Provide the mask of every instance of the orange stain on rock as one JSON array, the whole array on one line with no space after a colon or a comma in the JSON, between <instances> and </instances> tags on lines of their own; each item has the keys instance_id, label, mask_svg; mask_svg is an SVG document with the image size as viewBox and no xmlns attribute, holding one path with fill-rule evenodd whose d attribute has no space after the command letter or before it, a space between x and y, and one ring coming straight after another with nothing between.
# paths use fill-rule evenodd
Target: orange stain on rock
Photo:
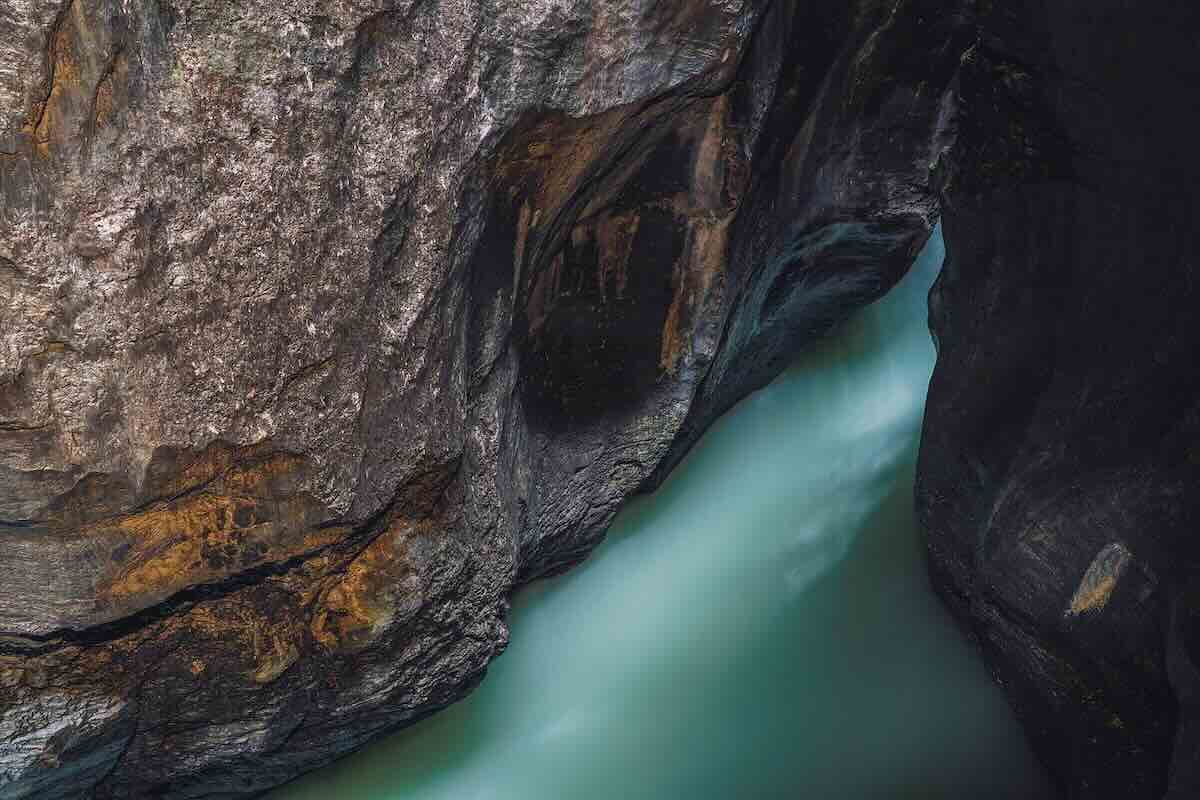
<instances>
[{"instance_id":1,"label":"orange stain on rock","mask_svg":"<svg viewBox=\"0 0 1200 800\"><path fill-rule=\"evenodd\" d=\"M329 587L320 599L311 626L312 636L324 647L330 650L364 641L377 626L390 620L396 605L388 600L388 594L402 583L405 575L412 571L405 554L408 538L429 530L428 522L415 523L409 520L398 520L359 554L347 568L343 576Z\"/></svg>"},{"instance_id":2,"label":"orange stain on rock","mask_svg":"<svg viewBox=\"0 0 1200 800\"><path fill-rule=\"evenodd\" d=\"M105 601L123 601L142 596L152 596L222 577L266 563L289 559L335 544L347 535L346 527L318 527L316 504L294 488L297 476L305 468L301 459L283 453L248 463L231 463L217 475L210 474L213 467L227 463L224 456L206 456L193 463L190 478L208 477L203 487L171 500L157 502L144 510L90 527L85 533L117 542L125 549L116 559L120 565L114 574L99 587L98 596Z\"/></svg>"}]
</instances>

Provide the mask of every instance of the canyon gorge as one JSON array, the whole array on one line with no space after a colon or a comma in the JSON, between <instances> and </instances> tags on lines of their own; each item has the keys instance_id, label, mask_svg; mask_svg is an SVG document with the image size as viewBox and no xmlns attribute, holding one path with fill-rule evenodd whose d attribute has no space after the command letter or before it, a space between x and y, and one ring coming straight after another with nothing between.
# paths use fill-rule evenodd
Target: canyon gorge
<instances>
[{"instance_id":1,"label":"canyon gorge","mask_svg":"<svg viewBox=\"0 0 1200 800\"><path fill-rule=\"evenodd\" d=\"M915 510L933 588L982 655L1060 797L1142 799L1200 797L1200 548L1193 544L1200 470L1196 194L1200 185L1200 6L1176 0L1141 9L1117 0L291 0L0 0L0 760L0 799L254 797L463 699L507 646L509 605L518 589L583 562L629 499L659 488L712 423L904 278L940 221L946 260L927 302L937 352L913 474Z\"/></svg>"}]
</instances>

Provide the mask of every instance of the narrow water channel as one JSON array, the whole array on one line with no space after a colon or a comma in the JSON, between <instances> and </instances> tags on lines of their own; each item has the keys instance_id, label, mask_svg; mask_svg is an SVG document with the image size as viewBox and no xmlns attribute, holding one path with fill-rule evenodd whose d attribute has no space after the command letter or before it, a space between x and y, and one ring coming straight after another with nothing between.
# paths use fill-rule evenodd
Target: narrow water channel
<instances>
[{"instance_id":1,"label":"narrow water channel","mask_svg":"<svg viewBox=\"0 0 1200 800\"><path fill-rule=\"evenodd\" d=\"M618 518L607 541L581 568L524 592L514 606L510 649L494 663L481 688L463 703L271 795L274 800L546 800L809 798L813 800L1032 800L1051 796L1002 695L928 587L912 505L914 460L934 352L926 325L926 295L943 259L941 235L935 235L903 283L718 422L657 493L634 502Z\"/></svg>"}]
</instances>

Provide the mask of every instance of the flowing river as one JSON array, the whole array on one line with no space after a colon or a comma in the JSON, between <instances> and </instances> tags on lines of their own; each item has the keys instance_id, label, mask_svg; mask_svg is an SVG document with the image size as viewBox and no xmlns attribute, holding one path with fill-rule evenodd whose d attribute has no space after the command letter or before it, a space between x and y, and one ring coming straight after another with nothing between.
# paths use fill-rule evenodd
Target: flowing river
<instances>
[{"instance_id":1,"label":"flowing river","mask_svg":"<svg viewBox=\"0 0 1200 800\"><path fill-rule=\"evenodd\" d=\"M438 715L273 793L272 800L721 800L773 798L824 800L1032 800L1052 796L1002 695L928 586L912 503L914 465L926 390L935 357L926 323L926 295L944 256L936 233L908 276L882 300L865 309L771 384L722 418L655 495L637 499L617 518L607 541L576 571L525 590L514 605L510 646L472 696Z\"/></svg>"}]
</instances>

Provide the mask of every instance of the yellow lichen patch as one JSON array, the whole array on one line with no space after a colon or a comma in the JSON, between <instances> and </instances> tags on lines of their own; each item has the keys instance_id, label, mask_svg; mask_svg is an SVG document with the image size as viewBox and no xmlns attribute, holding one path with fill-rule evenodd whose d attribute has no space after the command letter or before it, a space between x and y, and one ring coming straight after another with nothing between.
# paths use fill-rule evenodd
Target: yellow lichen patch
<instances>
[{"instance_id":1,"label":"yellow lichen patch","mask_svg":"<svg viewBox=\"0 0 1200 800\"><path fill-rule=\"evenodd\" d=\"M320 601L311 626L314 639L327 649L335 649L343 642L353 639L387 620L389 610L386 605L376 603L375 585L379 576L387 571L395 557L395 549L403 531L394 527L377 538L348 567L344 576L329 588Z\"/></svg>"},{"instance_id":2,"label":"yellow lichen patch","mask_svg":"<svg viewBox=\"0 0 1200 800\"><path fill-rule=\"evenodd\" d=\"M182 536L188 538L198 538L208 534L233 528L240 511L247 513L252 525L254 500L248 497L240 502L234 498L202 493L172 504L166 504L120 519L115 525L120 531L142 544L153 543L169 537Z\"/></svg>"},{"instance_id":3,"label":"yellow lichen patch","mask_svg":"<svg viewBox=\"0 0 1200 800\"><path fill-rule=\"evenodd\" d=\"M326 577L345 563L346 557L336 547L304 559L292 570L277 577L279 584L295 596L297 605L308 608L313 606L324 590ZM351 528L344 527L333 529L322 529L312 532L311 538L306 537L305 543L308 548L320 547L319 537L326 537L334 541L342 541L354 532Z\"/></svg>"},{"instance_id":4,"label":"yellow lichen patch","mask_svg":"<svg viewBox=\"0 0 1200 800\"><path fill-rule=\"evenodd\" d=\"M101 42L96 36L81 4L76 0L67 7L56 23L47 46L47 84L45 97L34 106L23 132L32 140L34 154L48 159L53 141L72 137L79 132L71 129L88 89L84 89L84 83L96 79L101 72L95 59L107 51L107 42Z\"/></svg>"},{"instance_id":5,"label":"yellow lichen patch","mask_svg":"<svg viewBox=\"0 0 1200 800\"><path fill-rule=\"evenodd\" d=\"M266 623L252 608L240 603L236 605L236 611L230 611L235 608L235 603L225 602L216 604L199 604L191 608L185 616L173 618L170 624L186 626L192 635L224 642L242 652L253 652L254 629Z\"/></svg>"},{"instance_id":6,"label":"yellow lichen patch","mask_svg":"<svg viewBox=\"0 0 1200 800\"><path fill-rule=\"evenodd\" d=\"M404 578L412 572L406 556L407 543L411 537L429 532L429 522L414 523L408 520L399 520L363 550L347 568L343 577L328 588L320 599L311 624L312 635L323 647L330 650L363 642L372 632L392 620L396 607L393 596L397 590L403 591Z\"/></svg>"},{"instance_id":7,"label":"yellow lichen patch","mask_svg":"<svg viewBox=\"0 0 1200 800\"><path fill-rule=\"evenodd\" d=\"M223 455L209 454L186 480L193 480L220 466L224 467L202 490L188 493L169 501L160 501L139 512L89 527L83 533L113 543L114 571L97 587L100 604L141 596L153 597L269 562L277 562L318 550L341 540L347 529L319 526L320 510L306 495L292 491L303 462L294 456L276 455L248 463L227 463Z\"/></svg>"},{"instance_id":8,"label":"yellow lichen patch","mask_svg":"<svg viewBox=\"0 0 1200 800\"><path fill-rule=\"evenodd\" d=\"M1102 609L1107 603L1117 582L1114 576L1109 575L1102 577L1098 582L1078 589L1071 601L1070 614L1078 614L1088 611L1094 611Z\"/></svg>"},{"instance_id":9,"label":"yellow lichen patch","mask_svg":"<svg viewBox=\"0 0 1200 800\"><path fill-rule=\"evenodd\" d=\"M294 643L284 640L277 634L272 632L269 637L269 643L268 648L260 652L256 647L256 659L258 663L258 667L253 676L255 682L261 684L268 684L278 679L298 660L300 655L299 650Z\"/></svg>"},{"instance_id":10,"label":"yellow lichen patch","mask_svg":"<svg viewBox=\"0 0 1200 800\"><path fill-rule=\"evenodd\" d=\"M278 680L301 658L303 631L299 607L290 594L282 593L267 599L261 597L228 599L194 606L184 614L170 618L166 624L175 629L175 633L198 648L181 660L180 666L198 679L210 672L210 661L215 658L224 672L232 667L226 659L232 657L248 681L262 685Z\"/></svg>"},{"instance_id":11,"label":"yellow lichen patch","mask_svg":"<svg viewBox=\"0 0 1200 800\"><path fill-rule=\"evenodd\" d=\"M1099 612L1107 605L1121 577L1132 558L1132 554L1120 543L1114 542L1107 545L1098 552L1086 571L1071 599L1066 612L1067 616L1076 616L1085 613Z\"/></svg>"},{"instance_id":12,"label":"yellow lichen patch","mask_svg":"<svg viewBox=\"0 0 1200 800\"><path fill-rule=\"evenodd\" d=\"M163 554L146 563L139 564L125 572L100 592L106 598L121 599L168 589L177 584L181 584L198 552L200 546L191 542L183 542L170 548Z\"/></svg>"},{"instance_id":13,"label":"yellow lichen patch","mask_svg":"<svg viewBox=\"0 0 1200 800\"><path fill-rule=\"evenodd\" d=\"M128 566L118 572L102 589L101 595L112 599L162 592L268 562L282 560L335 543L345 534L345 528L310 529L293 539L279 542L279 528L274 522L257 522L261 510L252 499L201 495L178 507L150 511L122 521L117 527L136 541L125 557Z\"/></svg>"},{"instance_id":14,"label":"yellow lichen patch","mask_svg":"<svg viewBox=\"0 0 1200 800\"><path fill-rule=\"evenodd\" d=\"M66 85L77 78L77 69L70 52L69 41L66 31L60 28L53 37L51 48L51 85L45 100L35 108L35 117L30 126L30 132L36 154L43 157L49 157L52 133L58 125L62 112L61 108Z\"/></svg>"}]
</instances>

